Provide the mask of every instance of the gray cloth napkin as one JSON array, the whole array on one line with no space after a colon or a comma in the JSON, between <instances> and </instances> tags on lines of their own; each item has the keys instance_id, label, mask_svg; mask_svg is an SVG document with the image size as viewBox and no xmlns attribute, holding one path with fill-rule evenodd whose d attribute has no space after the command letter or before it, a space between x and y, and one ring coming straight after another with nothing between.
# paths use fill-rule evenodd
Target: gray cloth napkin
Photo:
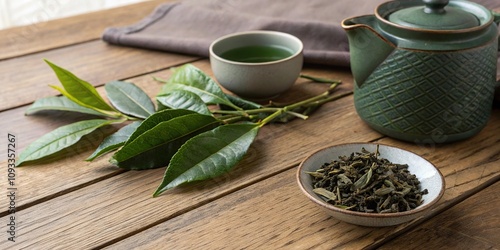
<instances>
[{"instance_id":1,"label":"gray cloth napkin","mask_svg":"<svg viewBox=\"0 0 500 250\"><path fill-rule=\"evenodd\" d=\"M309 63L344 66L349 66L348 40L340 24L343 19L354 16L366 14L373 14L376 7L387 0L251 0L186 0L179 2L162 4L151 14L138 23L127 27L113 28L106 29L102 37L104 41L114 44L167 51L207 57L209 45L217 38L231 33L252 30L271 30L284 32L292 34L301 39L304 45L304 61ZM473 0L489 8L500 8L500 0Z\"/></svg>"}]
</instances>

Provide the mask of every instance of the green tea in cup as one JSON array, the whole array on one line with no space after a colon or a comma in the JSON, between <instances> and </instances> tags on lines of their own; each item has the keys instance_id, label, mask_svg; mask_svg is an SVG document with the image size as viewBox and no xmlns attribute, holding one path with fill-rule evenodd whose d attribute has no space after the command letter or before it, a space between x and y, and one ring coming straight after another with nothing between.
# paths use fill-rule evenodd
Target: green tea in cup
<instances>
[{"instance_id":1,"label":"green tea in cup","mask_svg":"<svg viewBox=\"0 0 500 250\"><path fill-rule=\"evenodd\" d=\"M276 61L284 59L293 55L293 50L282 46L276 45L251 45L235 48L221 53L220 57L228 60L240 62L252 63L256 63Z\"/></svg>"}]
</instances>

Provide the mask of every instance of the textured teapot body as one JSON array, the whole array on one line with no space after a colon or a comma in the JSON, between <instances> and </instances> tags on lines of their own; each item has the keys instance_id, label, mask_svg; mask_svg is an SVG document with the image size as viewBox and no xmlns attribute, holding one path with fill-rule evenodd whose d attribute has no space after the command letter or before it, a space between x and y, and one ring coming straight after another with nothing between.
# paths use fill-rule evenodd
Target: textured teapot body
<instances>
[{"instance_id":1,"label":"textured teapot body","mask_svg":"<svg viewBox=\"0 0 500 250\"><path fill-rule=\"evenodd\" d=\"M463 36L457 32L438 32L415 29L406 29L397 26L393 27L378 16L364 16L344 20L343 25L348 34L351 54L351 67L355 81L354 102L357 113L372 128L391 137L417 143L442 143L465 139L478 133L486 124L490 116L496 82L498 41L497 26L491 21L485 20L486 24L481 28L469 29L463 40L457 39Z\"/></svg>"},{"instance_id":2,"label":"textured teapot body","mask_svg":"<svg viewBox=\"0 0 500 250\"><path fill-rule=\"evenodd\" d=\"M497 56L496 58L497 43L490 43L485 46L468 50L442 53L397 49L384 61L376 69L361 86L355 85L354 97L356 110L362 119L377 131L395 138L418 143L425 143L434 142L441 143L465 139L478 133L486 124L490 116L495 85Z\"/></svg>"}]
</instances>

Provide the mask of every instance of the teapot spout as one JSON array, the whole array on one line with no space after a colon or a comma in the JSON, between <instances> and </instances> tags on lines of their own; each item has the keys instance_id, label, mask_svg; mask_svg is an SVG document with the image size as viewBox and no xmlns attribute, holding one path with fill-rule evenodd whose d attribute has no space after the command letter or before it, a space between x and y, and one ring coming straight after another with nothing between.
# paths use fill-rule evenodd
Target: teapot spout
<instances>
[{"instance_id":1,"label":"teapot spout","mask_svg":"<svg viewBox=\"0 0 500 250\"><path fill-rule=\"evenodd\" d=\"M372 15L362 16L346 19L342 21L342 26L348 35L351 64L351 70L357 86L360 87L381 63L385 61L388 56L396 49L395 45L380 34L374 29L376 22L376 17Z\"/></svg>"}]
</instances>

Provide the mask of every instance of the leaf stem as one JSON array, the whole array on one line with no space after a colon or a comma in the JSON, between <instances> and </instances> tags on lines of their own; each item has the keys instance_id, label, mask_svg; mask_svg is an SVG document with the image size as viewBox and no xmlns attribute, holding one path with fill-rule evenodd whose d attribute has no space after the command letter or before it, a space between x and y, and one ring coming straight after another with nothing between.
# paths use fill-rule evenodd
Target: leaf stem
<instances>
[{"instance_id":1,"label":"leaf stem","mask_svg":"<svg viewBox=\"0 0 500 250\"><path fill-rule=\"evenodd\" d=\"M249 120L251 121L252 120L256 118L256 116L244 116L246 117L238 116L234 116L225 119L221 119L224 124L230 124L242 121Z\"/></svg>"},{"instance_id":2,"label":"leaf stem","mask_svg":"<svg viewBox=\"0 0 500 250\"><path fill-rule=\"evenodd\" d=\"M259 127L262 127L273 120L274 119L279 116L285 112L285 108L280 108L275 112L267 117L261 121L259 123Z\"/></svg>"},{"instance_id":3,"label":"leaf stem","mask_svg":"<svg viewBox=\"0 0 500 250\"><path fill-rule=\"evenodd\" d=\"M246 116L249 114L244 111L236 110L211 110L209 111L213 114L217 114L232 115Z\"/></svg>"},{"instance_id":4,"label":"leaf stem","mask_svg":"<svg viewBox=\"0 0 500 250\"><path fill-rule=\"evenodd\" d=\"M285 106L284 109L291 110L292 110L301 106L307 105L308 104L312 102L318 101L329 96L329 91L327 91L323 93L308 99L289 105Z\"/></svg>"},{"instance_id":5,"label":"leaf stem","mask_svg":"<svg viewBox=\"0 0 500 250\"><path fill-rule=\"evenodd\" d=\"M325 98L324 99L309 103L304 105L304 107L308 107L322 105L325 103L333 101L341 98L352 94L354 92L350 91L345 93L344 93L334 96L329 96Z\"/></svg>"},{"instance_id":6,"label":"leaf stem","mask_svg":"<svg viewBox=\"0 0 500 250\"><path fill-rule=\"evenodd\" d=\"M324 78L314 77L309 75L303 74L301 74L300 77L303 78L311 80L315 82L322 83L336 83L340 84L341 82L341 80L337 80Z\"/></svg>"},{"instance_id":7,"label":"leaf stem","mask_svg":"<svg viewBox=\"0 0 500 250\"><path fill-rule=\"evenodd\" d=\"M107 111L99 109L93 109L96 111L109 118L117 119L120 118L127 117L127 116L121 113L113 111Z\"/></svg>"},{"instance_id":8,"label":"leaf stem","mask_svg":"<svg viewBox=\"0 0 500 250\"><path fill-rule=\"evenodd\" d=\"M328 90L318 95L302 101L290 105L283 107L286 108L288 110L292 110L301 106L307 105L307 104L318 101L324 98L327 98L340 83L333 83Z\"/></svg>"},{"instance_id":9,"label":"leaf stem","mask_svg":"<svg viewBox=\"0 0 500 250\"><path fill-rule=\"evenodd\" d=\"M220 120L225 120L236 117L241 117L237 115L224 115L216 117L216 118Z\"/></svg>"},{"instance_id":10,"label":"leaf stem","mask_svg":"<svg viewBox=\"0 0 500 250\"><path fill-rule=\"evenodd\" d=\"M301 114L296 112L290 111L285 112L291 115L295 116L304 120L305 120L309 117L307 115Z\"/></svg>"},{"instance_id":11,"label":"leaf stem","mask_svg":"<svg viewBox=\"0 0 500 250\"><path fill-rule=\"evenodd\" d=\"M259 126L261 127L270 122L281 115L285 113L295 116L302 119L307 119L308 117L306 113L302 114L294 111L296 109L301 108L307 108L312 107L319 106L327 102L339 99L345 96L352 94L352 91L348 92L335 96L330 96L333 91L341 82L336 82L331 84L330 88L326 91L322 93L312 97L280 108L276 107L270 107L258 109L248 110L243 110L248 114L256 114L270 112L274 112L259 122ZM215 113L228 114L232 114L236 115L241 112L235 111L212 111Z\"/></svg>"},{"instance_id":12,"label":"leaf stem","mask_svg":"<svg viewBox=\"0 0 500 250\"><path fill-rule=\"evenodd\" d=\"M253 114L266 113L275 112L281 108L261 108L259 109L253 109L240 111L236 110L235 111L231 110L212 110L211 112L214 114L227 114L236 115L247 116Z\"/></svg>"}]
</instances>

